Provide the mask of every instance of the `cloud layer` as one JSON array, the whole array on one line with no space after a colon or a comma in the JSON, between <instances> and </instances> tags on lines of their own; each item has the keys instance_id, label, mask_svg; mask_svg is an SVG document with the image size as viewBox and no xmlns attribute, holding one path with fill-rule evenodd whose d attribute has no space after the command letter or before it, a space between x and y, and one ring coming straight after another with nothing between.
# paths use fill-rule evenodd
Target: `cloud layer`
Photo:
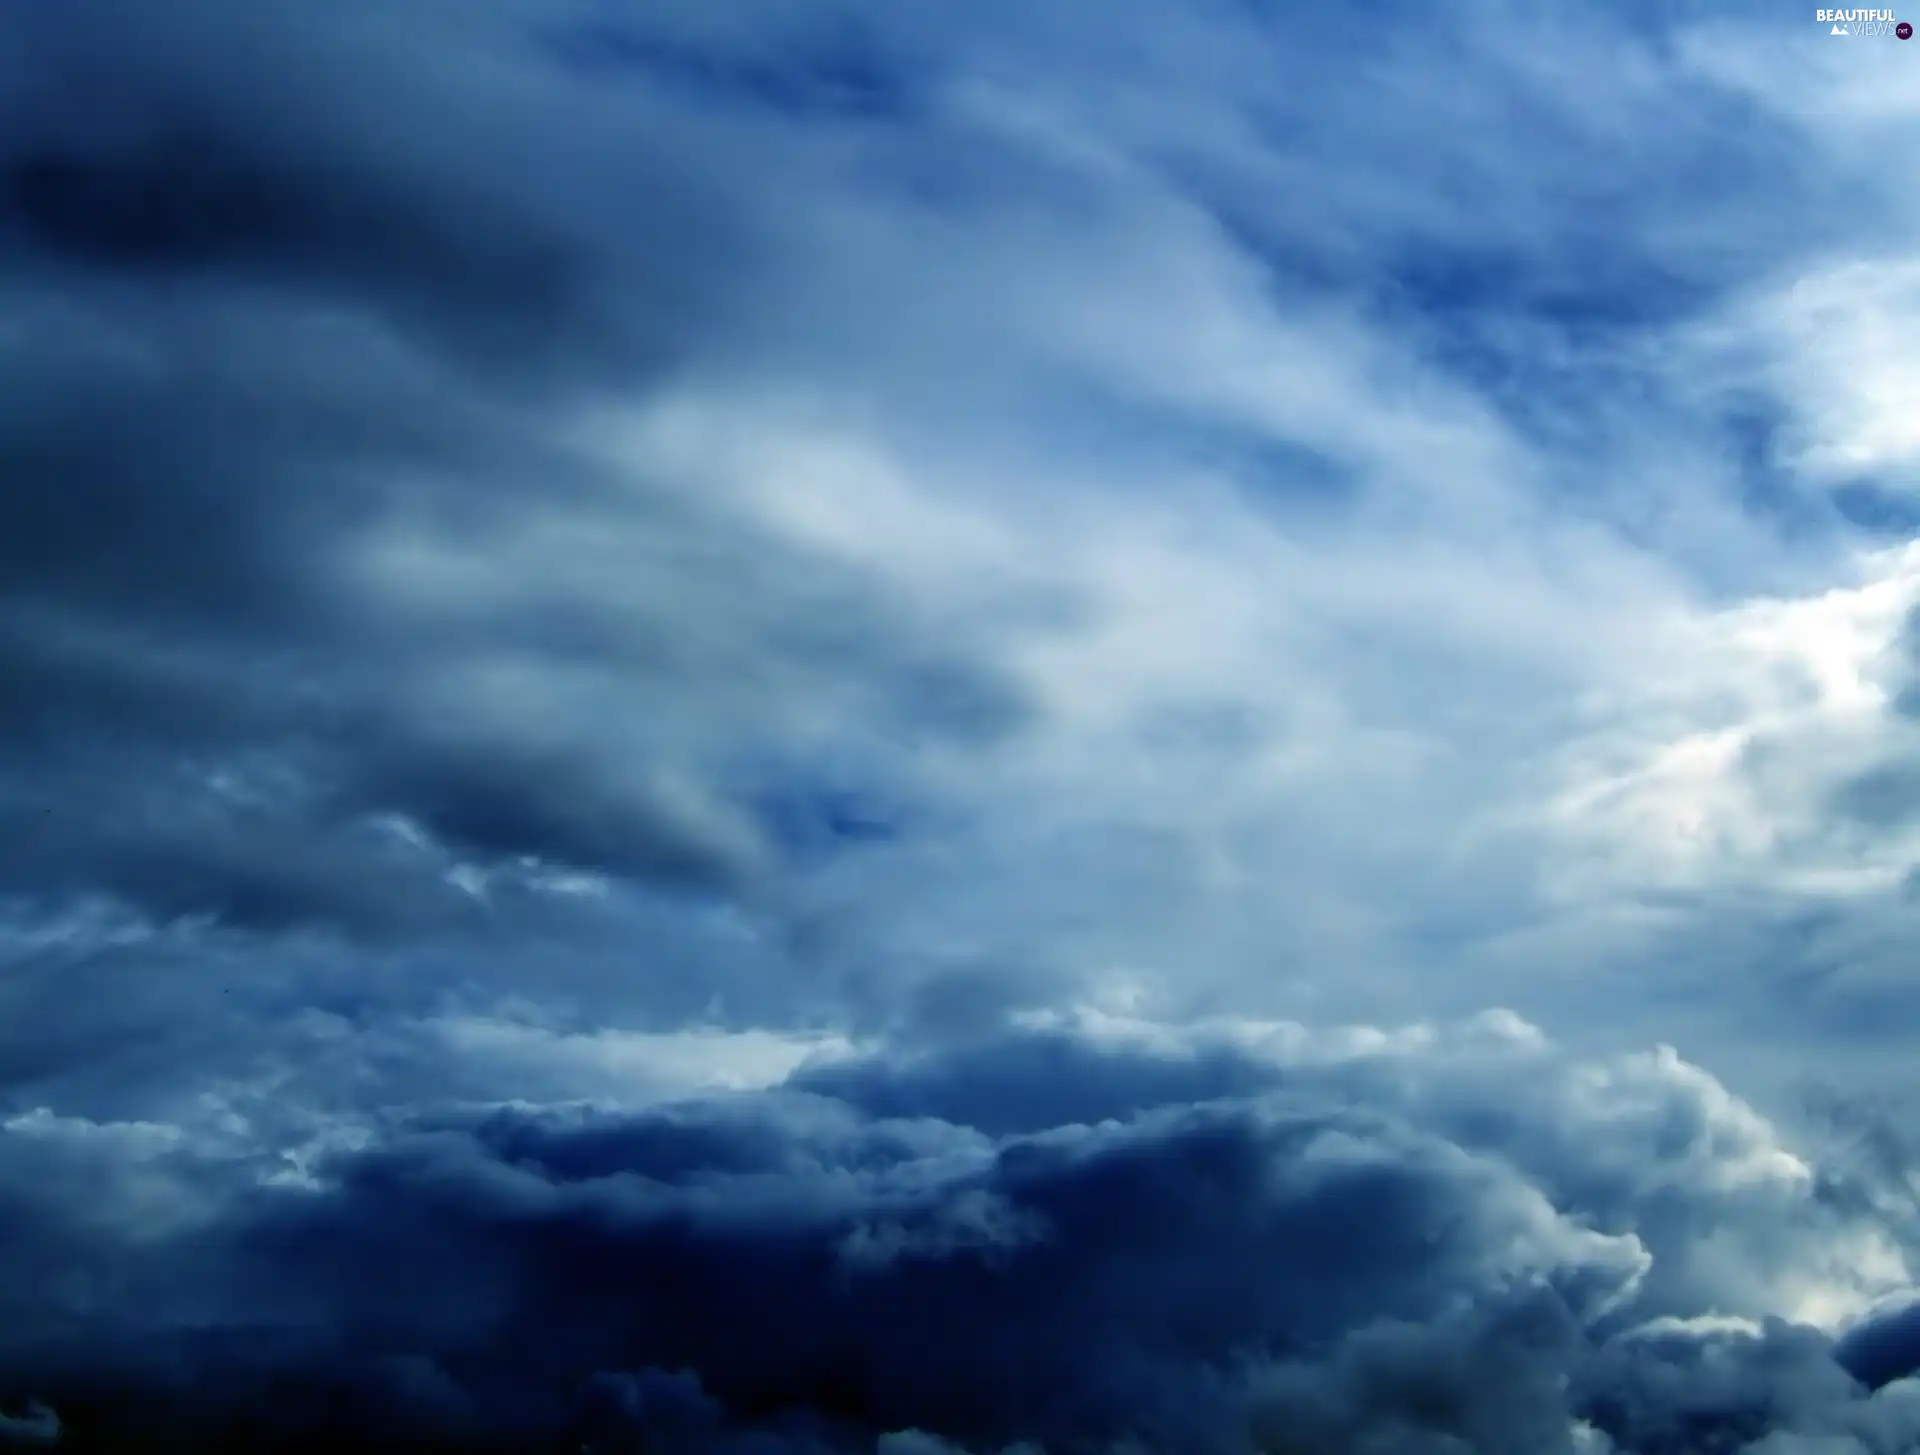
<instances>
[{"instance_id":1,"label":"cloud layer","mask_svg":"<svg viewBox=\"0 0 1920 1455\"><path fill-rule=\"evenodd\" d=\"M0 1447L179 1448L874 1449L1896 1452L1920 1442L1907 1051L1920 773L1915 109L1903 48L1720 6L1319 10L1270 4L1016 5L361 3L87 0L0 8Z\"/></svg>"},{"instance_id":2,"label":"cloud layer","mask_svg":"<svg viewBox=\"0 0 1920 1455\"><path fill-rule=\"evenodd\" d=\"M626 1112L575 1104L417 1115L356 1134L302 1168L264 1169L253 1144L200 1129L24 1115L6 1125L14 1274L6 1352L59 1402L70 1432L98 1442L181 1420L202 1440L543 1437L834 1447L918 1431L986 1450L1029 1441L1051 1448L1360 1449L1715 1449L1774 1430L1892 1451L1920 1434L1920 1408L1899 1385L1870 1398L1805 1319L1825 1320L1904 1283L1906 1224L1890 1229L1781 1146L1776 1131L1671 1052L1580 1063L1510 1016L1450 1028L1320 1035L1286 1023L1167 1031L1098 1016L911 1057L830 1057L773 1088ZM1847 1364L1879 1384L1908 1321L1899 1313L1850 1337Z\"/></svg>"}]
</instances>

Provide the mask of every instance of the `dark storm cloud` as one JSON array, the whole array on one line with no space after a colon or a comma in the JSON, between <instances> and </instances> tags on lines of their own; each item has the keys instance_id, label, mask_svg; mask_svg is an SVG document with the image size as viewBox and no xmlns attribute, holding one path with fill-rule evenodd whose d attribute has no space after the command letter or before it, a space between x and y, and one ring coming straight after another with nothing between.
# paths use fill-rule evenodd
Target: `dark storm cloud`
<instances>
[{"instance_id":1,"label":"dark storm cloud","mask_svg":"<svg viewBox=\"0 0 1920 1455\"><path fill-rule=\"evenodd\" d=\"M1920 1303L1908 1302L1863 1320L1838 1342L1834 1357L1856 1378L1872 1389L1920 1373Z\"/></svg>"},{"instance_id":2,"label":"dark storm cloud","mask_svg":"<svg viewBox=\"0 0 1920 1455\"><path fill-rule=\"evenodd\" d=\"M530 1450L557 1433L691 1451L794 1443L855 1450L892 1431L989 1451L1021 1440L1072 1451L1128 1439L1195 1450L1573 1450L1580 1418L1642 1452L1727 1450L1773 1431L1917 1430L1909 1410L1868 1400L1812 1329L1633 1321L1659 1309L1635 1222L1656 1238L1662 1202L1712 1200L1745 1155L1725 1123L1706 1150L1668 1134L1652 1152L1637 1147L1640 1121L1716 1123L1711 1083L1602 1078L1549 1057L1516 1074L1534 1108L1519 1117L1569 1133L1549 1157L1498 1111L1501 1083L1473 1085L1471 1037L1387 1056L1241 1057L1236 1079L1279 1088L1191 1100L1230 1052L1202 1040L1134 1050L1050 1036L924 1060L916 1074L863 1062L839 1074L868 1101L938 1098L993 1111L1035 1066L1115 1117L992 1133L951 1114L877 1114L801 1086L630 1114L550 1107L417 1115L323 1164L319 1185L249 1187L256 1165L148 1128L27 1118L6 1137L8 1227L48 1276L10 1280L8 1358L19 1397L47 1400L85 1448L135 1448L161 1430L227 1431L234 1449L291 1429L334 1440L441 1439ZM1632 1165L1641 1181L1615 1235L1599 1235L1540 1195L1540 1170L1571 1187ZM1745 1223L1817 1255L1821 1230L1780 1223L1763 1195L1720 1204L1702 1245ZM1425 1080L1482 1132L1463 1145L1424 1127L1427 1097L1395 1105L1393 1080ZM1583 1111L1552 1105L1562 1083L1595 1095ZM95 1213L79 1224L59 1216L84 1190Z\"/></svg>"},{"instance_id":3,"label":"dark storm cloud","mask_svg":"<svg viewBox=\"0 0 1920 1455\"><path fill-rule=\"evenodd\" d=\"M1244 1352L1308 1356L1370 1317L1434 1317L1451 1297L1493 1289L1512 1255L1519 1190L1490 1169L1365 1115L1250 1104L1174 1112L1100 1129L1070 1128L999 1144L951 1123L866 1121L834 1103L800 1099L618 1119L501 1113L475 1126L417 1132L338 1167L335 1191L266 1198L240 1237L225 1288L305 1329L308 1360L337 1358L335 1340L470 1369L469 1388L496 1399L570 1388L596 1367L686 1369L735 1421L798 1413L858 1432L916 1426L971 1440L1148 1438L1217 1441L1236 1399L1209 1369ZM1572 1291L1595 1271L1550 1240L1520 1255ZM137 1309L121 1308L113 1321L139 1326Z\"/></svg>"},{"instance_id":4,"label":"dark storm cloud","mask_svg":"<svg viewBox=\"0 0 1920 1455\"><path fill-rule=\"evenodd\" d=\"M913 641L878 586L782 547L720 513L672 506L559 444L535 411L595 389L631 388L727 335L721 274L738 290L749 192L708 185L699 118L640 101L613 113L586 103L501 6L446 27L453 11L261 7L236 24L228 7L192 2L165 15L132 4L6 13L16 70L0 97L0 286L14 306L0 354L0 738L11 750L0 810L0 877L14 892L49 898L107 893L160 918L201 914L268 931L309 924L375 934L458 927L473 905L444 881L453 860L539 860L672 885L724 887L779 842L757 813L753 737L779 733L748 706L769 675L862 694L879 729L993 736L1019 720L1018 696L972 661ZM448 612L405 602L354 574L369 548L404 521L475 559L566 511L625 551L623 593L567 592L549 557L495 573L496 607ZM619 686L623 715L680 722L637 742L619 719L552 725L581 706L539 699L565 673ZM407 698L433 672L481 678L519 668L518 703L479 704L457 683L430 703ZM411 855L370 823L405 819L445 849ZM742 791L734 803L702 780L729 773Z\"/></svg>"},{"instance_id":5,"label":"dark storm cloud","mask_svg":"<svg viewBox=\"0 0 1920 1455\"><path fill-rule=\"evenodd\" d=\"M680 309L716 286L726 222L687 172L643 151L610 177L607 130L591 126L553 75L526 63L509 6L467 15L431 5L403 14L357 4L336 8L323 26L297 5L263 4L239 21L219 0L191 0L164 13L111 1L76 11L17 10L7 17L13 63L3 98L7 125L3 226L16 262L76 290L94 285L121 299L152 283L289 287L354 309L369 307L433 340L523 372L582 344L617 296L627 325L648 314L662 344L698 315ZM618 271L604 244L605 204L613 196L644 203L651 246L640 268Z\"/></svg>"}]
</instances>

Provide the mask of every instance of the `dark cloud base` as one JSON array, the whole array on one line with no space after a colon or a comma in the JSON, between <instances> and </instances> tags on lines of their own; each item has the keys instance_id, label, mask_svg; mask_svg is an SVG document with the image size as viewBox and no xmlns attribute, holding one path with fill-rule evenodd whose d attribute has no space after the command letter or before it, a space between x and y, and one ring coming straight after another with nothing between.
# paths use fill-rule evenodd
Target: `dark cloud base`
<instances>
[{"instance_id":1,"label":"dark cloud base","mask_svg":"<svg viewBox=\"0 0 1920 1455\"><path fill-rule=\"evenodd\" d=\"M1444 1055L1285 1064L1198 1042L1148 1053L1045 1032L907 1062L873 1059L806 1073L781 1089L623 1113L556 1107L416 1115L364 1151L334 1156L310 1187L261 1186L258 1169L179 1149L148 1169L219 1194L212 1217L161 1241L65 1217L88 1166L82 1138L7 1195L12 1307L0 1354L22 1420L30 1397L57 1410L70 1449L846 1450L937 1439L978 1451L1032 1442L1048 1449L1570 1451L1578 1419L1644 1455L1741 1449L1769 1434L1865 1441L1810 1449L1900 1450L1920 1434L1920 1404L1869 1390L1914 1366L1911 1317L1900 1315L1832 1344L1808 1327L1675 1323L1684 1309L1684 1210L1774 1236L1764 1204L1714 1203L1721 1173L1711 1087L1677 1073L1658 1082L1646 1144L1606 1106L1552 1147L1530 1139L1565 1109L1504 1117ZM158 1187L108 1178L95 1197L135 1213ZM1588 1188L1586 1212L1556 1209L1541 1188ZM1633 1166L1608 1210L1594 1168ZM1550 1102L1556 1062L1515 1063ZM1449 1116L1424 1112L1434 1075L1453 1086ZM1072 1101L1075 1121L1028 1099L1041 1084ZM88 1270L85 1289L31 1269Z\"/></svg>"}]
</instances>

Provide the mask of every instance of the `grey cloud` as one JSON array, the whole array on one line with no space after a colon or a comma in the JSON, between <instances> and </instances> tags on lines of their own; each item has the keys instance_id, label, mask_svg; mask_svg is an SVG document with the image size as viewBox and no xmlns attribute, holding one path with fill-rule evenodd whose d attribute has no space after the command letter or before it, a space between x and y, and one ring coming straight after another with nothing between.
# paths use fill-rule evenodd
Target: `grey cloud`
<instances>
[{"instance_id":1,"label":"grey cloud","mask_svg":"<svg viewBox=\"0 0 1920 1455\"><path fill-rule=\"evenodd\" d=\"M1538 813L1566 735L1641 673L1642 630L1832 556L1750 515L1719 376L1695 387L1672 331L1733 290L1795 269L1860 171L1818 167L1795 121L1714 79L1682 17L1368 14L1363 67L1331 18L1234 5L1149 5L1122 27L1097 5L583 4L91 0L0 15L0 1440L83 1450L609 1450L1010 1455L1114 1450L1665 1453L1912 1446L1911 1316L1882 1311L1838 1338L1767 1317L1856 1308L1920 1259L1897 1113L1789 1136L1656 1037L1777 1088L1776 1027L1829 1029L1863 1060L1906 999L1901 913L1879 901L1816 913L1709 886L1653 904L1543 885L1560 863ZM1281 1007L1380 1019L1483 1004L1511 999L1590 1038L1581 1058L1501 1014L1453 1028L1344 1033L1248 1020ZM1904 821L1905 760L1893 750L1830 809L1868 837ZM1585 941L1610 913L1683 924L1641 959ZM1222 1012L1201 1028L1156 1023L1167 1004ZM1875 993L1820 999L1830 969Z\"/></svg>"},{"instance_id":2,"label":"grey cloud","mask_svg":"<svg viewBox=\"0 0 1920 1455\"><path fill-rule=\"evenodd\" d=\"M994 1134L938 1115L877 1115L803 1086L634 1114L523 1108L404 1117L363 1151L334 1154L317 1188L247 1186L251 1167L159 1129L32 1121L9 1134L12 1166L36 1158L38 1200L11 1199L16 1231L51 1251L55 1213L89 1177L100 1213L46 1267L98 1267L91 1307L57 1279L12 1288L20 1318L11 1361L74 1429L107 1428L108 1370L133 1400L229 1402L259 1429L314 1421L314 1399L333 1399L332 1428L559 1429L572 1420L706 1449L756 1432L843 1447L912 1429L978 1450L1029 1440L1054 1448L1132 1438L1210 1449L1569 1449L1582 1418L1636 1450L1718 1449L1777 1430L1846 1431L1892 1419L1831 1359L1824 1336L1776 1323L1756 1334L1657 1319L1689 1285L1660 1275L1743 1223L1792 1267L1817 1270L1830 1228L1759 1190L1715 1201L1717 1188L1751 1161L1739 1140L1638 1142L1638 1126L1725 1117L1712 1081L1570 1065L1541 1048L1530 1076L1591 1089L1585 1103L1534 1095L1524 1120L1561 1131L1550 1145L1500 1117L1505 1083L1473 1072L1496 1047L1474 1031L1385 1054L1310 1037L1291 1057L1241 1052L1244 1091L1195 1101L1190 1068L1233 1058L1203 1037L1162 1037L1159 1049L1055 1048L1047 1075L1119 1110L1118 1118ZM1017 1041L890 1073L881 1062L841 1073L847 1088L972 1086L962 1100L990 1110L1036 1061ZM1606 1222L1564 1189L1602 1187L1629 1166L1639 1175ZM156 1263L127 1219L171 1206L179 1219ZM1462 1144L1432 1130L1438 1120L1480 1131ZM1674 1198L1701 1210L1682 1224L1661 1209Z\"/></svg>"},{"instance_id":3,"label":"grey cloud","mask_svg":"<svg viewBox=\"0 0 1920 1455\"><path fill-rule=\"evenodd\" d=\"M269 6L230 26L220 5L188 4L159 24L139 6L7 18L31 77L8 90L5 287L21 306L4 339L0 466L15 484L0 503L0 732L13 747L0 869L14 892L49 899L110 894L161 920L202 914L267 933L316 926L355 936L460 932L474 907L444 876L460 861L539 860L696 890L726 889L782 845L758 800L815 771L792 757L776 703L797 693L851 694L882 735L993 738L1019 726L1021 697L982 662L920 638L880 584L772 541L720 508L688 510L579 456L537 414L598 389L639 387L677 351L720 346L728 304L710 285L746 192L670 158L708 133L686 108L595 106L523 36L511 7L399 16L353 6L318 27L293 7ZM407 580L364 578L366 559L394 530L426 531L485 583L493 604L452 610L405 598ZM485 554L570 511L627 575L571 590L554 554L491 566ZM438 844L411 855L377 828L386 816L410 821ZM615 214L645 232L644 248L613 245ZM112 98L91 112L69 99L77 91Z\"/></svg>"},{"instance_id":4,"label":"grey cloud","mask_svg":"<svg viewBox=\"0 0 1920 1455\"><path fill-rule=\"evenodd\" d=\"M1865 1319L1848 1332L1836 1348L1836 1359L1868 1387L1877 1388L1920 1371L1920 1306L1910 1302Z\"/></svg>"}]
</instances>

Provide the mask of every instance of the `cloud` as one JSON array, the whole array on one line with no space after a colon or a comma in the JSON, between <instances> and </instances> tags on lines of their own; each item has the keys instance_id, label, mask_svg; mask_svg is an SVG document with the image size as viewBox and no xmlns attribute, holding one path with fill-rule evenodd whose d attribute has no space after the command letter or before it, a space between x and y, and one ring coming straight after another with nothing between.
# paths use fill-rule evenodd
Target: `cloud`
<instances>
[{"instance_id":1,"label":"cloud","mask_svg":"<svg viewBox=\"0 0 1920 1455\"><path fill-rule=\"evenodd\" d=\"M1466 1439L1475 1449L1574 1448L1578 1424L1644 1443L1658 1430L1852 1429L1888 1415L1829 1358L1827 1334L1758 1319L1797 1290L1817 1315L1867 1303L1906 1277L1898 1253L1875 1249L1873 1225L1838 1213L1769 1127L1700 1072L1671 1058L1584 1064L1511 1018L1386 1034L1089 1028L1029 1032L907 1065L869 1058L802 1075L780 1088L627 1112L523 1105L415 1115L287 1180L183 1128L106 1127L40 1113L8 1124L6 1155L40 1205L13 1200L13 1223L44 1241L85 1176L98 1216L59 1234L97 1269L91 1284L14 1285L13 1355L74 1429L107 1431L121 1417L99 1401L207 1401L268 1427L305 1418L330 1388L335 1432L440 1425L538 1433L572 1421L676 1430L696 1448L755 1430L843 1443L917 1429L975 1449L1125 1440L1284 1449ZM1018 1105L1039 1067L1048 1086L1080 1095L1085 1118L983 1130L954 1107ZM226 1189L167 1224L157 1211L195 1187ZM102 1349L118 1350L120 1385L100 1386Z\"/></svg>"},{"instance_id":2,"label":"cloud","mask_svg":"<svg viewBox=\"0 0 1920 1455\"><path fill-rule=\"evenodd\" d=\"M1099 6L591 3L145 5L99 0L0 17L0 1049L0 1443L259 1449L286 1435L345 1447L1011 1450L1895 1450L1912 1441L1913 1160L1904 1137L1913 843L1912 195L1903 55L1713 6L1631 10L1147 4L1123 27Z\"/></svg>"},{"instance_id":3,"label":"cloud","mask_svg":"<svg viewBox=\"0 0 1920 1455\"><path fill-rule=\"evenodd\" d=\"M21 1448L33 1448L54 1445L59 1441L61 1427L57 1416L44 1405L32 1403L22 1415L0 1415L0 1445Z\"/></svg>"}]
</instances>

